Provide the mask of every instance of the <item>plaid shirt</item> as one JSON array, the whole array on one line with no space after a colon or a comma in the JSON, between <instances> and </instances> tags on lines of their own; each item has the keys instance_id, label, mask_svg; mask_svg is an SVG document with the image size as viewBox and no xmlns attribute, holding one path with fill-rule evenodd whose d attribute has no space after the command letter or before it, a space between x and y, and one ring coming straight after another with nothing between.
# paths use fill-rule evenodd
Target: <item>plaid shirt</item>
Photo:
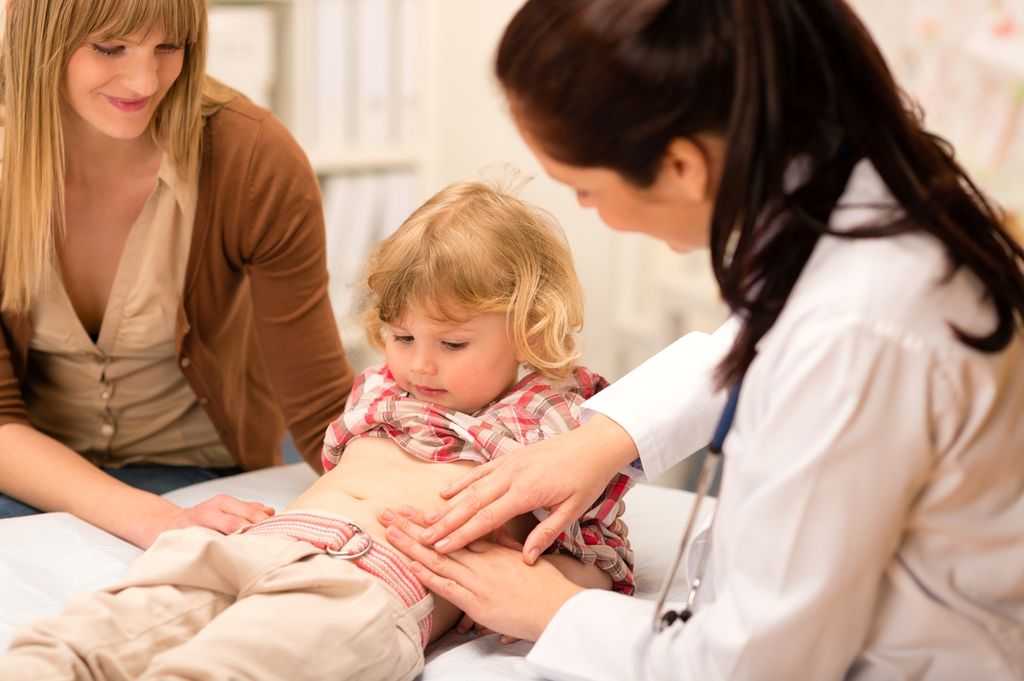
<instances>
[{"instance_id":1,"label":"plaid shirt","mask_svg":"<svg viewBox=\"0 0 1024 681\"><path fill-rule=\"evenodd\" d=\"M484 463L533 442L562 433L579 425L580 405L608 384L603 377L579 366L565 384L554 386L538 374L530 373L517 383L506 395L471 415L417 399L401 389L385 366L367 369L356 380L343 414L327 427L322 458L325 470L330 470L338 463L347 444L358 437L367 436L389 438L410 454L428 462L450 462L464 460ZM553 549L573 556L585 564L595 564L612 577L615 591L630 594L634 592L633 553L629 545L627 528L621 517L624 510L622 498L634 481L621 473L610 481L603 494L585 514L560 534Z\"/></svg>"}]
</instances>

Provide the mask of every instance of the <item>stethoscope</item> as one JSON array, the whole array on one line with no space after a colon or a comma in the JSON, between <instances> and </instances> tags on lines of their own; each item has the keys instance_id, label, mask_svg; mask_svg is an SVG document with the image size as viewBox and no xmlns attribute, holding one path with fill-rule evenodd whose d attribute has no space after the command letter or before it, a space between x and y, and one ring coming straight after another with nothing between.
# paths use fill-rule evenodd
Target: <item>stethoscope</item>
<instances>
[{"instance_id":1,"label":"stethoscope","mask_svg":"<svg viewBox=\"0 0 1024 681\"><path fill-rule=\"evenodd\" d=\"M689 519L676 554L661 586L655 608L652 625L655 633L659 633L676 621L685 623L693 614L692 609L705 572L710 541L703 542L695 569L692 583L683 609L663 611L668 594L677 572L679 563L688 543L699 516L700 508L717 475L723 455L722 446L732 425L738 400L742 379L734 384L730 390L727 401L719 420L708 448L708 455L705 459L698 480L696 495ZM712 511L709 533L713 524L716 511Z\"/></svg>"}]
</instances>

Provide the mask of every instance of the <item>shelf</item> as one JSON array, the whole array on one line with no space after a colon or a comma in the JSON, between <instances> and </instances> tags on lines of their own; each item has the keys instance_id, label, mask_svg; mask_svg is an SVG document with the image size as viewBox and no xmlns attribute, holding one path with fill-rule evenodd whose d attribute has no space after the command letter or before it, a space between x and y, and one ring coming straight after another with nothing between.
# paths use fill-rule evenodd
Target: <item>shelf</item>
<instances>
[{"instance_id":1,"label":"shelf","mask_svg":"<svg viewBox=\"0 0 1024 681\"><path fill-rule=\"evenodd\" d=\"M258 7L265 25L268 15L274 23L266 38L274 47L268 95L263 98L305 151L315 172L321 176L420 172L424 157L418 102L423 63L421 42L417 39L420 0L210 0L214 8ZM232 86L250 76L247 46L240 37L241 46L228 53L223 79ZM232 22L224 22L223 33L228 36Z\"/></svg>"},{"instance_id":2,"label":"shelf","mask_svg":"<svg viewBox=\"0 0 1024 681\"><path fill-rule=\"evenodd\" d=\"M253 5L255 4L278 5L290 4L295 0L210 0L210 6L225 5Z\"/></svg>"},{"instance_id":3,"label":"shelf","mask_svg":"<svg viewBox=\"0 0 1024 681\"><path fill-rule=\"evenodd\" d=\"M310 161L316 173L323 175L341 173L399 170L415 170L420 166L422 155L418 150L403 147L368 149L355 149L326 154L319 154L312 150L308 152Z\"/></svg>"}]
</instances>

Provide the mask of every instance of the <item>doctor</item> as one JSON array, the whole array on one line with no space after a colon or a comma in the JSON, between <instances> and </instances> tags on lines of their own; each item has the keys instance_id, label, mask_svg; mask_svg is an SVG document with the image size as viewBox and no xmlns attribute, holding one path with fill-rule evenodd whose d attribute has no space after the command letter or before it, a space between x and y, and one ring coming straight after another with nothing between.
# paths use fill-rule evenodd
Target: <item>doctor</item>
<instances>
[{"instance_id":1,"label":"doctor","mask_svg":"<svg viewBox=\"0 0 1024 681\"><path fill-rule=\"evenodd\" d=\"M592 418L577 430L475 470L445 493L450 502L427 517L409 509L389 530L391 540L412 558L425 584L460 606L479 624L511 636L538 640L528 659L547 677L602 679L1018 679L1024 676L1024 294L1023 253L1000 225L999 215L970 182L946 145L921 129L862 24L841 0L528 0L507 28L497 55L497 72L516 124L544 168L614 229L643 232L681 251L708 247L722 296L734 313L734 325L711 337L688 336L589 402ZM724 448L725 465L709 568L714 588L692 618L653 633L653 603L602 591L581 591L533 560L567 520L580 512L620 467L655 475L708 440L729 388L740 386L738 408ZM534 507L551 510L520 551L472 539Z\"/></svg>"}]
</instances>

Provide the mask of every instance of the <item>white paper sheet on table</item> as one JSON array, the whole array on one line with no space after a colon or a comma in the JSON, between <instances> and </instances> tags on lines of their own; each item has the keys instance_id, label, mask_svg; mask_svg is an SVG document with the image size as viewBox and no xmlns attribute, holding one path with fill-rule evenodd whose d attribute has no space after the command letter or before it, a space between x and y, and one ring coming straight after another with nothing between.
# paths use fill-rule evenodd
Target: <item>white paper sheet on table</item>
<instances>
[{"instance_id":1,"label":"white paper sheet on table","mask_svg":"<svg viewBox=\"0 0 1024 681\"><path fill-rule=\"evenodd\" d=\"M23 621L56 614L76 592L116 583L139 550L105 532L62 512L0 521L0 650L5 649L15 627ZM653 599L677 545L693 499L691 493L640 484L628 493L626 518L637 559L636 574L639 598ZM430 647L421 681L484 681L531 680L539 678L527 667L524 657L531 647L526 641L508 646L498 645L497 636L456 635L453 631ZM303 463L261 470L187 487L164 495L176 503L190 505L221 492L244 499L260 501L281 510L315 479L314 473ZM669 598L679 600L686 595L685 578L679 574Z\"/></svg>"}]
</instances>

